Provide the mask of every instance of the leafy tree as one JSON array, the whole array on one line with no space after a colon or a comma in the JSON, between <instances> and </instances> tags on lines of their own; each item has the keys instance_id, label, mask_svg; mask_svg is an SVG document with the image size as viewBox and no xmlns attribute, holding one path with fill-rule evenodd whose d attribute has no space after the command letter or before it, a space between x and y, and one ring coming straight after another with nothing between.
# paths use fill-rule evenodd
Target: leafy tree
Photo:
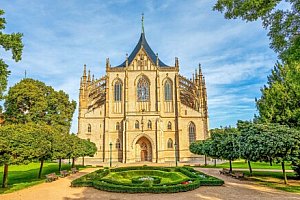
<instances>
[{"instance_id":1,"label":"leafy tree","mask_svg":"<svg viewBox=\"0 0 300 200\"><path fill-rule=\"evenodd\" d=\"M34 158L39 160L40 162L40 167L39 171L38 178L41 178L44 161L47 160L51 159L53 156L53 145L55 140L56 130L50 126L45 124L36 124L30 123L34 129L31 133L34 140L32 144L32 149L34 149L34 155L33 153Z\"/></svg>"},{"instance_id":2,"label":"leafy tree","mask_svg":"<svg viewBox=\"0 0 300 200\"><path fill-rule=\"evenodd\" d=\"M234 128L225 128L224 131L224 137L219 139L223 139L221 143L220 153L220 157L223 159L229 160L230 166L230 172L232 172L232 162L240 157L240 150L239 135L236 129Z\"/></svg>"},{"instance_id":3,"label":"leafy tree","mask_svg":"<svg viewBox=\"0 0 300 200\"><path fill-rule=\"evenodd\" d=\"M72 148L68 145L67 141L69 140L70 136L71 135L57 132L59 133L55 134L54 142L52 147L53 153L53 159L58 159L59 161L59 172L61 169L62 159L67 158L68 158L68 154L71 150L69 149Z\"/></svg>"},{"instance_id":4,"label":"leafy tree","mask_svg":"<svg viewBox=\"0 0 300 200\"><path fill-rule=\"evenodd\" d=\"M96 152L97 152L97 148L95 144L94 143L87 140L83 140L84 145L84 149L82 157L83 157L82 160L83 161L82 165L84 166L84 157L86 156L93 157Z\"/></svg>"},{"instance_id":5,"label":"leafy tree","mask_svg":"<svg viewBox=\"0 0 300 200\"><path fill-rule=\"evenodd\" d=\"M278 63L275 67L271 74L268 78L268 85L266 85L261 89L262 95L260 99L255 101L260 115L256 117L260 122L273 123L278 123L283 125L287 125L291 127L300 127L300 69L300 64L288 64L284 66Z\"/></svg>"},{"instance_id":6,"label":"leafy tree","mask_svg":"<svg viewBox=\"0 0 300 200\"><path fill-rule=\"evenodd\" d=\"M225 128L215 129L211 130L211 138L208 139L204 141L198 141L190 145L190 150L192 153L206 155L213 158L219 158L229 160L230 164L230 172L232 172L232 162L240 157L240 152L239 135L236 128L226 127Z\"/></svg>"},{"instance_id":7,"label":"leafy tree","mask_svg":"<svg viewBox=\"0 0 300 200\"><path fill-rule=\"evenodd\" d=\"M292 46L295 39L299 39L300 27L300 6L298 0L272 0L268 1L264 0L218 0L213 9L218 11L223 12L226 19L233 19L240 18L246 21L255 21L261 18L263 27L269 29L268 35L271 41L270 46L274 51L280 54L288 49ZM283 10L278 4L282 2L286 2L290 5L290 9ZM293 46L299 51L300 51L300 46Z\"/></svg>"},{"instance_id":8,"label":"leafy tree","mask_svg":"<svg viewBox=\"0 0 300 200\"><path fill-rule=\"evenodd\" d=\"M60 130L61 132L68 133L71 125L72 118L76 105L76 101L69 101L69 96L62 91L55 91L51 86L47 86L42 82L37 80L29 79L24 79L9 89L4 106L5 106L5 118L7 123L25 123L32 122L37 123L42 122L55 127L55 128Z\"/></svg>"},{"instance_id":9,"label":"leafy tree","mask_svg":"<svg viewBox=\"0 0 300 200\"><path fill-rule=\"evenodd\" d=\"M0 165L4 165L3 181L2 186L3 188L7 187L8 177L8 169L9 165L16 164L27 164L34 158L33 154L34 154L35 149L33 149L31 145L34 141L34 139L31 134L34 131L30 125L8 125L0 128Z\"/></svg>"},{"instance_id":10,"label":"leafy tree","mask_svg":"<svg viewBox=\"0 0 300 200\"><path fill-rule=\"evenodd\" d=\"M0 46L6 51L11 51L12 53L12 59L17 62L21 60L22 56L23 47L22 40L22 36L24 36L20 33L5 34L3 31L5 28L6 20L2 16L4 15L4 11L0 9ZM7 79L10 73L8 69L8 65L4 62L4 60L0 58L0 101L3 97L3 93L5 90L7 86Z\"/></svg>"}]
</instances>

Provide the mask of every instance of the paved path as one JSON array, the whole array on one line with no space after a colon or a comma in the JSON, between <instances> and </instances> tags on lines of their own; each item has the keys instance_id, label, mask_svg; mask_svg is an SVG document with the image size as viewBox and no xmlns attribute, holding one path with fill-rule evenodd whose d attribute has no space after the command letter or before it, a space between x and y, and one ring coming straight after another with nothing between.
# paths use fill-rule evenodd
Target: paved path
<instances>
[{"instance_id":1,"label":"paved path","mask_svg":"<svg viewBox=\"0 0 300 200\"><path fill-rule=\"evenodd\" d=\"M49 183L45 183L28 188L23 190L8 194L0 195L0 200L83 200L87 199L96 200L147 200L149 199L154 200L218 200L232 200L236 199L243 200L262 200L266 199L279 200L293 200L300 199L300 195L280 191L261 186L245 181L238 180L225 176L219 176L219 169L196 169L211 175L222 178L225 182L225 185L217 187L201 187L195 190L188 192L169 194L133 194L113 193L100 191L92 188L70 188L70 182L78 177L93 171L97 169L92 168L83 170L76 174L65 178L61 178L55 182Z\"/></svg>"}]
</instances>

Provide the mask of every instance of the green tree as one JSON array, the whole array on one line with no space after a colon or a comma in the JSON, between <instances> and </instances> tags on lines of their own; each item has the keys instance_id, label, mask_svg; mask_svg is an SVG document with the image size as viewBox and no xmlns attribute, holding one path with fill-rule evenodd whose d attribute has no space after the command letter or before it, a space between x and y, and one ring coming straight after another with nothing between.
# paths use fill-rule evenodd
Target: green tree
<instances>
[{"instance_id":1,"label":"green tree","mask_svg":"<svg viewBox=\"0 0 300 200\"><path fill-rule=\"evenodd\" d=\"M240 151L239 136L238 132L236 128L228 127L223 128L211 129L211 138L208 139L204 141L198 141L190 145L190 150L192 153L209 156L209 157L229 160L230 166L230 172L232 172L232 162L240 157Z\"/></svg>"},{"instance_id":2,"label":"green tree","mask_svg":"<svg viewBox=\"0 0 300 200\"><path fill-rule=\"evenodd\" d=\"M296 46L292 43L297 39L299 39L300 27L300 6L298 0L268 0L270 1L262 0L218 0L213 9L218 11L223 12L226 19L233 19L240 18L246 21L255 21L259 19L262 20L262 24L264 28L269 29L268 35L271 41L270 46L274 51L280 54L286 51L292 46L298 49L296 50L300 52L300 46ZM291 8L283 10L279 3L287 3Z\"/></svg>"},{"instance_id":3,"label":"green tree","mask_svg":"<svg viewBox=\"0 0 300 200\"><path fill-rule=\"evenodd\" d=\"M69 134L66 134L58 132L59 133L55 134L54 142L52 147L53 153L53 159L58 159L59 163L59 167L58 168L60 172L61 170L62 159L67 158L68 158L68 154L71 150L70 149L71 147L69 146L67 141L69 140L70 136Z\"/></svg>"},{"instance_id":4,"label":"green tree","mask_svg":"<svg viewBox=\"0 0 300 200\"><path fill-rule=\"evenodd\" d=\"M87 140L83 140L84 148L84 150L82 156L82 163L83 167L85 165L84 162L84 157L86 156L93 157L96 152L97 152L97 148L95 144L96 143L91 142Z\"/></svg>"},{"instance_id":5,"label":"green tree","mask_svg":"<svg viewBox=\"0 0 300 200\"><path fill-rule=\"evenodd\" d=\"M4 15L4 11L0 9L0 46L6 51L11 51L12 53L12 59L17 62L21 60L22 56L23 47L22 40L22 36L24 36L20 33L5 34L3 31L5 28L6 22L5 18L1 17ZM4 62L4 60L0 58L0 101L3 97L3 93L6 89L7 85L7 79L10 73L8 69L8 65Z\"/></svg>"},{"instance_id":6,"label":"green tree","mask_svg":"<svg viewBox=\"0 0 300 200\"><path fill-rule=\"evenodd\" d=\"M291 127L300 127L300 69L300 64L287 64L284 66L278 63L277 64L268 78L268 84L264 86L261 90L262 95L260 99L256 101L257 108L259 112L259 116L256 117L258 121L266 123L278 123L283 125L287 125Z\"/></svg>"},{"instance_id":7,"label":"green tree","mask_svg":"<svg viewBox=\"0 0 300 200\"><path fill-rule=\"evenodd\" d=\"M16 164L28 164L34 157L34 153L35 149L30 146L34 143L34 139L31 133L34 131L30 125L8 125L6 126L0 127L0 165L4 165L4 169L2 186L3 188L7 187L8 179L8 169L9 165Z\"/></svg>"},{"instance_id":8,"label":"green tree","mask_svg":"<svg viewBox=\"0 0 300 200\"><path fill-rule=\"evenodd\" d=\"M71 125L72 117L76 107L76 101L70 101L68 95L62 91L55 91L51 86L47 86L42 82L37 80L29 79L24 79L9 89L4 106L5 106L5 111L4 115L7 123L25 123L32 122L37 123L42 122L55 127L55 128L60 130L61 132L68 133Z\"/></svg>"}]
</instances>

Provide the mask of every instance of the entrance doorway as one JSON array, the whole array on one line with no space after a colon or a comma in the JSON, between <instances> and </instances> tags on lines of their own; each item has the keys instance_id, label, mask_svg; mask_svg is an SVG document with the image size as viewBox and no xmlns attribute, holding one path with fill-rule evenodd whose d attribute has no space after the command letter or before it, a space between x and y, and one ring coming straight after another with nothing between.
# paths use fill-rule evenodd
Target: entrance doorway
<instances>
[{"instance_id":1,"label":"entrance doorway","mask_svg":"<svg viewBox=\"0 0 300 200\"><path fill-rule=\"evenodd\" d=\"M141 162L150 161L151 163L152 159L152 147L150 141L145 137L141 137L136 143L136 161L138 162L143 161Z\"/></svg>"}]
</instances>

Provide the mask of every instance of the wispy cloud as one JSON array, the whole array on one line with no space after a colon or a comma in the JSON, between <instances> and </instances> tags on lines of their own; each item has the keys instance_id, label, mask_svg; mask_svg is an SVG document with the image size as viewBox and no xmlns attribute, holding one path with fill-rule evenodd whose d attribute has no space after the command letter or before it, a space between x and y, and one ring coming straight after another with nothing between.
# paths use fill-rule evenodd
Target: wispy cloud
<instances>
[{"instance_id":1,"label":"wispy cloud","mask_svg":"<svg viewBox=\"0 0 300 200\"><path fill-rule=\"evenodd\" d=\"M73 100L78 101L78 89L83 66L86 63L97 78L105 74L105 58L109 56L113 65L119 65L125 58L125 54L132 51L138 40L141 28L140 19L141 13L145 13L145 26L147 39L153 49L165 63L173 65L175 56L180 58L181 74L188 77L201 62L207 82L210 121L211 127L234 125L238 119L251 119L256 111L255 107L254 98L259 96L259 88L266 82L266 78L275 62L276 56L268 47L269 42L265 32L262 28L260 22L246 23L239 20L225 20L221 13L212 11L213 1L207 0L196 1L190 0L182 2L173 0L159 1L152 0L148 1L120 0L102 1L93 0L84 2L77 0L55 1L21 0L13 2L6 0L1 0L1 7L6 11L7 27L6 32L23 32L25 45L22 62L16 63L12 62L9 53L0 51L1 56L9 63L12 74L9 79L10 87L24 77L24 70L31 77L43 81L57 89L61 89L67 92ZM72 126L72 131L77 133L77 111Z\"/></svg>"}]
</instances>

